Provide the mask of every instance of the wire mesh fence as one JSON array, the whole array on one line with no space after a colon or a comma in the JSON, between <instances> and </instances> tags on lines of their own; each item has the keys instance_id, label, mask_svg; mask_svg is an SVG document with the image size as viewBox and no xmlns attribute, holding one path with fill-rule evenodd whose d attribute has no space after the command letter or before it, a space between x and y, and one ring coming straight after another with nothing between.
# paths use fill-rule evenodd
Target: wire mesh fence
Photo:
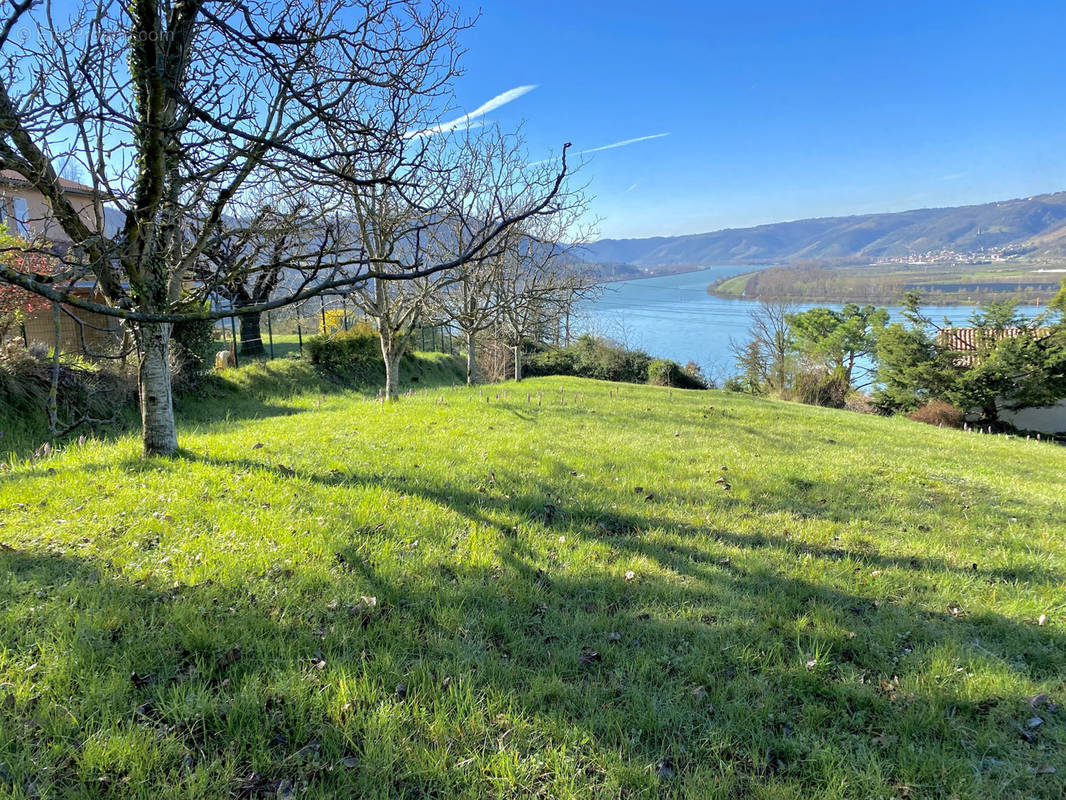
<instances>
[{"instance_id":1,"label":"wire mesh fence","mask_svg":"<svg viewBox=\"0 0 1066 800\"><path fill-rule=\"evenodd\" d=\"M376 336L376 324L345 296L325 295L283 308L254 314L236 314L218 319L211 325L211 337L215 344L216 363L235 366L252 359L299 358L306 356L308 338L315 336L338 336L353 332ZM0 332L0 346L11 345L51 352L56 345L64 358L79 358L94 362L124 361L135 353L135 344L128 328L118 319L60 304L37 309ZM428 321L411 331L411 349L460 355L466 345L458 328L442 321ZM215 311L227 311L228 305L215 301L210 307Z\"/></svg>"},{"instance_id":2,"label":"wire mesh fence","mask_svg":"<svg viewBox=\"0 0 1066 800\"><path fill-rule=\"evenodd\" d=\"M219 350L230 352L235 365L240 365L241 359L304 357L308 339L313 336L338 336L350 333L376 336L376 322L368 317L346 297L327 295L314 298L280 309L256 315L235 315L221 319L214 325L214 338L219 344ZM415 350L441 352L457 355L462 351L463 341L458 328L446 322L431 321L414 328L411 333L411 348Z\"/></svg>"}]
</instances>

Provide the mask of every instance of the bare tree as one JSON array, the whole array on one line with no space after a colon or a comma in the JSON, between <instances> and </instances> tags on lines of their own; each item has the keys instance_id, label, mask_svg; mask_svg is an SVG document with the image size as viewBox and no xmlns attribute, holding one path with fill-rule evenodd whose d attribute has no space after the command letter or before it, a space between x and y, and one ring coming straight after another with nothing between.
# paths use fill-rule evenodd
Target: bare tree
<instances>
[{"instance_id":1,"label":"bare tree","mask_svg":"<svg viewBox=\"0 0 1066 800\"><path fill-rule=\"evenodd\" d=\"M561 312L577 297L590 292L595 283L588 272L582 272L573 254L573 245L585 237L582 223L586 210L585 198L579 191L571 191L558 204L560 209L554 214L531 219L511 230L506 240L508 245L494 275L493 290L503 329L513 348L514 380L522 380L522 348L525 341L532 339L543 341L549 328L558 331Z\"/></svg>"},{"instance_id":2,"label":"bare tree","mask_svg":"<svg viewBox=\"0 0 1066 800\"><path fill-rule=\"evenodd\" d=\"M556 247L530 237L519 237L519 241L514 244L508 258L504 259L494 277L494 292L503 332L512 347L515 380L520 381L523 376L522 349L529 340L544 341L547 330L558 330L560 299L571 294L581 277L572 270L572 265L560 256Z\"/></svg>"},{"instance_id":3,"label":"bare tree","mask_svg":"<svg viewBox=\"0 0 1066 800\"><path fill-rule=\"evenodd\" d=\"M737 365L741 370L743 379L750 391L777 393L785 392L789 387L794 365L793 336L789 320L794 310L790 305L762 301L749 314L751 322L748 338L741 342L730 340L730 346Z\"/></svg>"},{"instance_id":4,"label":"bare tree","mask_svg":"<svg viewBox=\"0 0 1066 800\"><path fill-rule=\"evenodd\" d=\"M450 159L449 140L399 131L382 156L370 165L351 160L340 165L344 174L359 178L343 188L346 224L341 234L357 243L368 260L379 265L384 274L354 287L349 297L376 324L385 368L385 395L388 400L399 400L400 363L410 344L412 331L423 320L427 298L434 285L430 277L405 278L439 256L446 257L435 240L439 229L440 210L449 193L452 177L458 171ZM329 132L341 141L346 132L343 128ZM395 108L396 115L410 113L410 108ZM417 159L407 155L412 148L418 152Z\"/></svg>"},{"instance_id":5,"label":"bare tree","mask_svg":"<svg viewBox=\"0 0 1066 800\"><path fill-rule=\"evenodd\" d=\"M173 322L259 312L369 280L425 277L489 255L509 228L547 209L566 175L565 161L538 195L496 209L465 248L438 262L421 261L402 270L393 259L376 260L342 235L343 194L336 189L400 184L416 175L424 148L403 148L402 167L382 176L351 168L395 156L396 143L445 130L433 124L456 69L455 36L466 24L437 0L325 0L309 4L272 0L127 0L88 0L67 18L59 18L49 1L9 0L0 28L0 169L13 169L44 195L68 241L61 273L54 276L28 275L0 265L0 280L61 303L125 319L134 331L140 352L139 387L144 453L169 455L177 449L168 355ZM282 262L253 269L282 270L284 290L264 301L231 310L204 309L205 292L224 283L196 271L216 237L250 226L265 191L282 207L295 197L307 201L288 221L304 246L287 248ZM63 192L56 170L74 161L94 188L93 201L80 206ZM70 287L86 280L98 285L106 304L73 295ZM106 225L107 205L122 216L117 234ZM412 119L424 119L422 130L409 128ZM61 163L49 153L64 150Z\"/></svg>"},{"instance_id":6,"label":"bare tree","mask_svg":"<svg viewBox=\"0 0 1066 800\"><path fill-rule=\"evenodd\" d=\"M551 299L552 314L556 322L556 343L566 347L571 343L573 318L580 305L589 302L602 296L603 286L588 271L582 270L580 266L572 263L570 269L563 275L558 288Z\"/></svg>"},{"instance_id":7,"label":"bare tree","mask_svg":"<svg viewBox=\"0 0 1066 800\"><path fill-rule=\"evenodd\" d=\"M265 205L245 227L235 229L222 226L208 240L194 269L200 293L215 294L229 302L231 307L253 309L270 301L282 284L291 251L306 253L310 243L302 241L311 233L292 221L304 213L301 201L287 212ZM240 354L247 356L262 355L264 351L261 328L262 311L250 310L240 314Z\"/></svg>"},{"instance_id":8,"label":"bare tree","mask_svg":"<svg viewBox=\"0 0 1066 800\"><path fill-rule=\"evenodd\" d=\"M518 136L505 136L493 128L479 136L467 138L463 145L456 181L458 190L453 193L442 218L442 237L460 251L475 235L478 221L491 214L493 198L502 191L517 189L516 180L528 169ZM479 336L499 323L501 297L496 290L500 272L512 254L506 238L500 241L504 245L492 258L467 262L454 270L431 298L434 311L459 327L465 341L467 366L466 375L467 384L472 385L478 381L477 344Z\"/></svg>"},{"instance_id":9,"label":"bare tree","mask_svg":"<svg viewBox=\"0 0 1066 800\"><path fill-rule=\"evenodd\" d=\"M521 379L521 341L535 331L539 333L567 314L577 298L591 293L592 279L570 268L574 246L588 234L581 223L587 209L583 189L567 185L556 194L550 210L513 227L501 241L495 257L465 264L451 272L434 298L442 314L460 328L466 341L468 385L477 381L477 342L480 335L490 330L503 331L513 348L516 365L515 378ZM448 239L460 247L472 235L471 224L489 214L500 197L522 196L552 171L542 163L528 164L519 138L491 130L467 143L462 157L457 189L442 226Z\"/></svg>"},{"instance_id":10,"label":"bare tree","mask_svg":"<svg viewBox=\"0 0 1066 800\"><path fill-rule=\"evenodd\" d=\"M499 257L495 260L469 263L459 270L452 281L434 297L434 307L440 309L443 315L458 326L464 338L466 354L466 381L469 386L479 381L477 362L477 342L480 335L494 325L498 317L495 294L490 290Z\"/></svg>"}]
</instances>

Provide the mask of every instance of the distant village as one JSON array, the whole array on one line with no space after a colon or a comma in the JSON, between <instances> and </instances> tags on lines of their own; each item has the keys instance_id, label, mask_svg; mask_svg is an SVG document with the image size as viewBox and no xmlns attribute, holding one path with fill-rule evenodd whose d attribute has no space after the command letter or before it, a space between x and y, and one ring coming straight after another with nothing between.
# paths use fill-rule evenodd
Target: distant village
<instances>
[{"instance_id":1,"label":"distant village","mask_svg":"<svg viewBox=\"0 0 1066 800\"><path fill-rule=\"evenodd\" d=\"M1041 263L1041 259L1028 256L1025 250L1015 247L990 247L968 252L960 252L949 249L939 249L905 255L880 257L871 263L875 264L919 265L924 264L984 264L1019 259L1023 257L1036 263ZM1047 259L1047 263L1053 263L1055 259Z\"/></svg>"}]
</instances>

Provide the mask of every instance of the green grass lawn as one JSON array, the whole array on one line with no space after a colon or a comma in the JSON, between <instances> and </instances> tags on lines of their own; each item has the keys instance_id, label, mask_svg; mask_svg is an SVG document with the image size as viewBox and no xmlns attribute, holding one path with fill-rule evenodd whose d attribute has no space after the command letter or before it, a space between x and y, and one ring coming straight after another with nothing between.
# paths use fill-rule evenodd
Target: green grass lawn
<instances>
[{"instance_id":1,"label":"green grass lawn","mask_svg":"<svg viewBox=\"0 0 1066 800\"><path fill-rule=\"evenodd\" d=\"M316 330L306 331L301 334L293 333L281 333L275 332L271 338L268 334L264 323L262 334L263 354L259 356L242 356L238 350L239 363L255 360L261 360L275 358L299 357L307 346L308 339L318 334ZM232 341L229 337L231 332L227 329L226 334L227 338L215 340L216 351L229 350L232 346ZM238 349L241 342L238 338Z\"/></svg>"},{"instance_id":2,"label":"green grass lawn","mask_svg":"<svg viewBox=\"0 0 1066 800\"><path fill-rule=\"evenodd\" d=\"M714 293L721 295L728 295L738 297L743 297L748 283L755 273L745 273L725 280L714 287Z\"/></svg>"},{"instance_id":3,"label":"green grass lawn","mask_svg":"<svg viewBox=\"0 0 1066 800\"><path fill-rule=\"evenodd\" d=\"M317 334L313 332L301 334L287 334L275 333L272 338L272 344L265 329L262 335L264 353L257 359L283 358L300 356L302 348L306 347L308 339ZM216 340L217 350L229 349L232 345L231 340ZM239 359L246 361L258 357L244 356Z\"/></svg>"},{"instance_id":4,"label":"green grass lawn","mask_svg":"<svg viewBox=\"0 0 1066 800\"><path fill-rule=\"evenodd\" d=\"M219 400L185 411L180 459L141 460L134 436L93 442L0 472L0 797L242 798L263 797L651 797L1061 798L1066 784L1066 587L1066 451L1054 445L973 434L715 392L686 392L566 378L489 387L424 390L391 406L359 394L303 392L247 407Z\"/></svg>"}]
</instances>

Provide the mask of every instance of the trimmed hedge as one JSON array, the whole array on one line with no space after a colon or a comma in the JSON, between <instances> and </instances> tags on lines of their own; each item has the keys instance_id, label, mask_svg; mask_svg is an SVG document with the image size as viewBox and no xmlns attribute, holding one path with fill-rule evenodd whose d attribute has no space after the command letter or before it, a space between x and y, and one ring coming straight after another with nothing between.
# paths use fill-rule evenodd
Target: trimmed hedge
<instances>
[{"instance_id":1,"label":"trimmed hedge","mask_svg":"<svg viewBox=\"0 0 1066 800\"><path fill-rule=\"evenodd\" d=\"M334 335L319 335L310 337L307 341L307 349L311 361L315 366L332 372L345 373L365 370L378 365L383 361L380 342L376 334L352 330Z\"/></svg>"}]
</instances>

